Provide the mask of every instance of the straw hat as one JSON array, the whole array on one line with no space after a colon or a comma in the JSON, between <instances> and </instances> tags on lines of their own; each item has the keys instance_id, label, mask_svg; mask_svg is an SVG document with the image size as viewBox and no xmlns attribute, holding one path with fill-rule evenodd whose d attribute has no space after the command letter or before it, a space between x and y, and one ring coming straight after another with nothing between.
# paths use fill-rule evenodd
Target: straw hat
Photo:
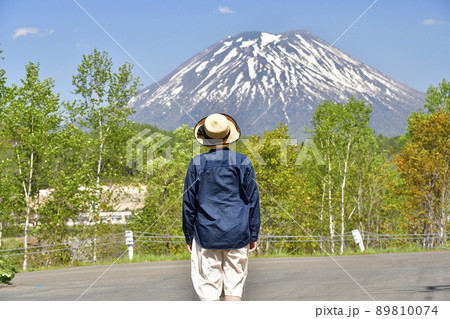
<instances>
[{"instance_id":1,"label":"straw hat","mask_svg":"<svg viewBox=\"0 0 450 319\"><path fill-rule=\"evenodd\" d=\"M194 129L194 135L196 139L200 144L204 146L213 148L219 146L226 146L235 142L240 138L241 133L239 128L236 122L233 118L228 115L221 113L216 113L208 116L200 120L196 125Z\"/></svg>"}]
</instances>

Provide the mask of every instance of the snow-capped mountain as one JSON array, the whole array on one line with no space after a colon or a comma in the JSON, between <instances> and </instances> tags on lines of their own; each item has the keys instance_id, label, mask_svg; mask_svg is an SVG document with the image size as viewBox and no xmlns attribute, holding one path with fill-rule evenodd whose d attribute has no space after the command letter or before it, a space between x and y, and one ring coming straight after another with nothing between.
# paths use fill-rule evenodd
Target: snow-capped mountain
<instances>
[{"instance_id":1,"label":"snow-capped mountain","mask_svg":"<svg viewBox=\"0 0 450 319\"><path fill-rule=\"evenodd\" d=\"M346 102L352 95L373 105L371 125L376 132L391 136L405 133L407 115L423 106L425 97L423 93L409 87L356 60L307 31L291 31L281 34L273 34L262 32L246 32L233 36L229 36L197 54L160 81L142 90L129 104L136 110L131 120L143 123L150 123L171 131L185 123L192 127L196 121L213 112L227 113L236 119L244 135L261 133L265 130L271 130L280 122L287 123L292 136L302 137L305 126L309 125L312 113L318 104L326 100L337 102Z\"/></svg>"}]
</instances>

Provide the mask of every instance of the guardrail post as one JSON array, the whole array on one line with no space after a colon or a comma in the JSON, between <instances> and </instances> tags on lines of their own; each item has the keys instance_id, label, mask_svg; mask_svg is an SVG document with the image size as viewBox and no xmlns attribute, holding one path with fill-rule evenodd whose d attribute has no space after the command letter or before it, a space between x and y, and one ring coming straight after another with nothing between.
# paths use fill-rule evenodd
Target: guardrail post
<instances>
[{"instance_id":1,"label":"guardrail post","mask_svg":"<svg viewBox=\"0 0 450 319\"><path fill-rule=\"evenodd\" d=\"M129 260L131 261L133 258L133 246L134 242L133 237L133 232L131 231L125 231L125 235L126 245L128 246L128 250Z\"/></svg>"},{"instance_id":2,"label":"guardrail post","mask_svg":"<svg viewBox=\"0 0 450 319\"><path fill-rule=\"evenodd\" d=\"M365 249L363 241L360 233L358 229L354 230L352 230L352 234L354 238L356 244L359 244L361 251L364 251Z\"/></svg>"}]
</instances>

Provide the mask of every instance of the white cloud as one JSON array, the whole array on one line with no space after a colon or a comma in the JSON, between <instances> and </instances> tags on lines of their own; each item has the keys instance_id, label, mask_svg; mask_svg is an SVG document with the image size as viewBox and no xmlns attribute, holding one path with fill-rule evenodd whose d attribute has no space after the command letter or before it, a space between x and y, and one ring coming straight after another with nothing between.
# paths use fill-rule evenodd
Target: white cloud
<instances>
[{"instance_id":1,"label":"white cloud","mask_svg":"<svg viewBox=\"0 0 450 319\"><path fill-rule=\"evenodd\" d=\"M226 14L230 14L234 13L234 11L228 7L226 6L219 6L218 9L221 13Z\"/></svg>"},{"instance_id":2,"label":"white cloud","mask_svg":"<svg viewBox=\"0 0 450 319\"><path fill-rule=\"evenodd\" d=\"M13 39L15 39L21 36L26 36L29 34L38 34L39 32L37 28L29 27L24 27L22 28L16 28L18 29L14 30L14 34L12 36Z\"/></svg>"},{"instance_id":3,"label":"white cloud","mask_svg":"<svg viewBox=\"0 0 450 319\"><path fill-rule=\"evenodd\" d=\"M38 28L30 27L21 27L23 28L18 28L14 30L14 32L12 36L12 39L15 39L22 36L26 36L30 34L33 35L37 35L43 37L53 34L56 31L53 29L49 30L48 32L44 33L39 32Z\"/></svg>"},{"instance_id":4,"label":"white cloud","mask_svg":"<svg viewBox=\"0 0 450 319\"><path fill-rule=\"evenodd\" d=\"M433 19L424 19L423 22L424 25L437 25L435 24L441 25L446 24L450 24L449 22L443 21L437 21Z\"/></svg>"}]
</instances>

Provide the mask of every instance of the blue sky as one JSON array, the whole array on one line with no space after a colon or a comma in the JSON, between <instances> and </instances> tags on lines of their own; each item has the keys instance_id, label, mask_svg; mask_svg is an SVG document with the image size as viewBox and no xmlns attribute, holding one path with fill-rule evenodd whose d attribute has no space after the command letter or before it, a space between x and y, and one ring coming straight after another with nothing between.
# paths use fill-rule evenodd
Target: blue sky
<instances>
[{"instance_id":1,"label":"blue sky","mask_svg":"<svg viewBox=\"0 0 450 319\"><path fill-rule=\"evenodd\" d=\"M17 83L25 74L25 65L30 61L41 63L41 78L52 77L55 81L55 92L60 92L62 100L72 99L72 78L83 54L89 54L95 48L109 53L115 65L137 61L141 66L135 65L134 74L139 76L144 87L162 78L183 62L212 44L227 36L246 31L262 31L272 33L282 33L293 29L310 31L331 44L342 35L335 46L351 56L401 82L424 92L431 85L436 86L443 78L450 79L450 1L446 0L351 0L267 1L217 1L213 0L185 1L50 0L34 1L0 0L0 48L5 59L0 62L0 68L6 69L9 82ZM348 27L371 5L370 9L344 34ZM86 11L102 26L103 30L92 20ZM104 31L108 32L117 42L113 41Z\"/></svg>"}]
</instances>

